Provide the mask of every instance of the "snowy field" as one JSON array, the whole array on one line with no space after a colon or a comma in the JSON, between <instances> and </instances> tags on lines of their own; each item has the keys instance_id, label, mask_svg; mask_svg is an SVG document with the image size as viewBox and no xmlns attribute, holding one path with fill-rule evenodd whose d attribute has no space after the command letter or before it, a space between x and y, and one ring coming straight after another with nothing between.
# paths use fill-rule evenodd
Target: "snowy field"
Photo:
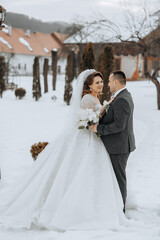
<instances>
[{"instance_id":1,"label":"snowy field","mask_svg":"<svg viewBox=\"0 0 160 240\"><path fill-rule=\"evenodd\" d=\"M133 226L115 231L70 231L63 233L58 233L53 231L41 230L28 230L22 231L4 230L0 230L0 240L79 240L145 240L160 239L160 186L159 188L160 179L160 111L157 110L156 97L156 88L150 81L141 81L139 82L128 82L127 86L133 97L135 104L134 125L136 140L136 148L135 152L131 154L128 163L127 171L128 181L128 200L126 216L131 219L133 219L138 223ZM0 99L0 153L1 173L2 177L0 185L9 184L22 176L26 168L30 167L33 162L30 152L31 145L40 141L46 141L51 142L61 129L62 123L66 115L69 108L63 101L64 85L64 76L59 76L57 80L57 90L53 94L51 83L51 75L49 78L49 93L45 94L37 103L32 98L32 77L19 77L13 81L20 87L24 87L27 93L24 99L20 100L16 99L13 91L7 90L4 94L2 99ZM55 93L58 99L55 103L51 98ZM41 76L42 86L43 93L43 81Z\"/></svg>"}]
</instances>

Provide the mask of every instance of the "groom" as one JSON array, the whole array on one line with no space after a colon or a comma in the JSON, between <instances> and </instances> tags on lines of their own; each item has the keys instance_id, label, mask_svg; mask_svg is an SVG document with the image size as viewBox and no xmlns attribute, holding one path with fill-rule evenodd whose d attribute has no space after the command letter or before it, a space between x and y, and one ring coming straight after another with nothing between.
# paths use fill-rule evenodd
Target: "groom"
<instances>
[{"instance_id":1,"label":"groom","mask_svg":"<svg viewBox=\"0 0 160 240\"><path fill-rule=\"evenodd\" d=\"M108 110L106 112L100 120L98 125L93 125L90 127L93 132L98 132L101 136L101 138L110 156L114 171L119 185L123 200L124 206L123 210L125 213L125 205L127 193L126 180L126 168L127 160L130 154L130 152L134 151L135 147L135 140L133 130L133 111L134 107L133 100L131 96L126 87L126 78L125 74L121 71L115 71L110 74L108 86L110 87L110 92L114 94L114 99L109 106Z\"/></svg>"}]
</instances>

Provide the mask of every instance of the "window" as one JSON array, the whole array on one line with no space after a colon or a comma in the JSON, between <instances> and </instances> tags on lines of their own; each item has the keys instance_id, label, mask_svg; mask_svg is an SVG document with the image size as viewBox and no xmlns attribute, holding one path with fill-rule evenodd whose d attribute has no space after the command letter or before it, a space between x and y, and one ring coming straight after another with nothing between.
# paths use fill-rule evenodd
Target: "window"
<instances>
[{"instance_id":1,"label":"window","mask_svg":"<svg viewBox=\"0 0 160 240\"><path fill-rule=\"evenodd\" d=\"M24 66L24 70L27 70L27 67L25 63Z\"/></svg>"},{"instance_id":2,"label":"window","mask_svg":"<svg viewBox=\"0 0 160 240\"><path fill-rule=\"evenodd\" d=\"M18 67L19 71L21 68L21 64L19 62Z\"/></svg>"},{"instance_id":3,"label":"window","mask_svg":"<svg viewBox=\"0 0 160 240\"><path fill-rule=\"evenodd\" d=\"M57 66L57 72L60 73L61 73L61 66Z\"/></svg>"}]
</instances>

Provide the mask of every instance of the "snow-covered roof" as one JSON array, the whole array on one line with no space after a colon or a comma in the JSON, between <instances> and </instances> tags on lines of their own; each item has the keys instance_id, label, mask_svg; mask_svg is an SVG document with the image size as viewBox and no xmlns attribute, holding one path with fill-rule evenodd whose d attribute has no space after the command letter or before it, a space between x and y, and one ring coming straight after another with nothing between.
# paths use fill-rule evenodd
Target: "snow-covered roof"
<instances>
[{"instance_id":1,"label":"snow-covered roof","mask_svg":"<svg viewBox=\"0 0 160 240\"><path fill-rule=\"evenodd\" d=\"M2 37L0 37L0 42L1 42L6 45L9 49L13 49L12 46L7 42L9 41L7 41Z\"/></svg>"},{"instance_id":2,"label":"snow-covered roof","mask_svg":"<svg viewBox=\"0 0 160 240\"><path fill-rule=\"evenodd\" d=\"M29 42L28 44L28 40L27 42L24 38L20 37L19 40L19 41L23 44L31 51L33 51L32 47L31 49Z\"/></svg>"},{"instance_id":3,"label":"snow-covered roof","mask_svg":"<svg viewBox=\"0 0 160 240\"><path fill-rule=\"evenodd\" d=\"M23 29L14 28L6 26L5 24L5 29L4 27L0 33L0 52L7 53L21 54L39 56L51 56L51 53L52 49L56 48L58 50L62 48L62 42L57 37L62 35L59 32L58 36L55 34L50 34L38 32L31 33L27 36L26 33ZM10 35L8 29L10 28L11 28Z\"/></svg>"},{"instance_id":4,"label":"snow-covered roof","mask_svg":"<svg viewBox=\"0 0 160 240\"><path fill-rule=\"evenodd\" d=\"M44 51L47 53L49 53L49 50L45 47L44 46Z\"/></svg>"}]
</instances>

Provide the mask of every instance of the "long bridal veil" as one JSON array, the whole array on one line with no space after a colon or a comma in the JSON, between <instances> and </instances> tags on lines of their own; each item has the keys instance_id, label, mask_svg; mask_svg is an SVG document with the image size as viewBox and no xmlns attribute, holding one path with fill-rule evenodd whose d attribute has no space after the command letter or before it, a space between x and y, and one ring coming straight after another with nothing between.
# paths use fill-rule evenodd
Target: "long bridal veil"
<instances>
[{"instance_id":1,"label":"long bridal veil","mask_svg":"<svg viewBox=\"0 0 160 240\"><path fill-rule=\"evenodd\" d=\"M26 169L22 179L19 179L19 181L11 183L7 186L3 185L3 180L1 180L2 182L0 190L0 214L2 214L8 207L11 204L15 201L28 185L28 183L32 184L32 181L34 177L38 173L40 168L42 168L49 156L56 154L58 152L63 152L65 148L64 147L67 137L67 142L69 142L72 138L75 132L77 132L77 124L76 120L77 116L77 113L80 107L80 103L83 89L83 86L84 82L88 75L92 74L93 73L97 71L93 69L88 69L79 74L79 75L76 81L76 84L73 90L73 92L71 100L71 105L68 107L70 108L66 116L63 121L63 126L60 126L61 130L59 134L57 136L53 136L53 139L39 155L36 161L34 161L32 165L27 169Z\"/></svg>"}]
</instances>

